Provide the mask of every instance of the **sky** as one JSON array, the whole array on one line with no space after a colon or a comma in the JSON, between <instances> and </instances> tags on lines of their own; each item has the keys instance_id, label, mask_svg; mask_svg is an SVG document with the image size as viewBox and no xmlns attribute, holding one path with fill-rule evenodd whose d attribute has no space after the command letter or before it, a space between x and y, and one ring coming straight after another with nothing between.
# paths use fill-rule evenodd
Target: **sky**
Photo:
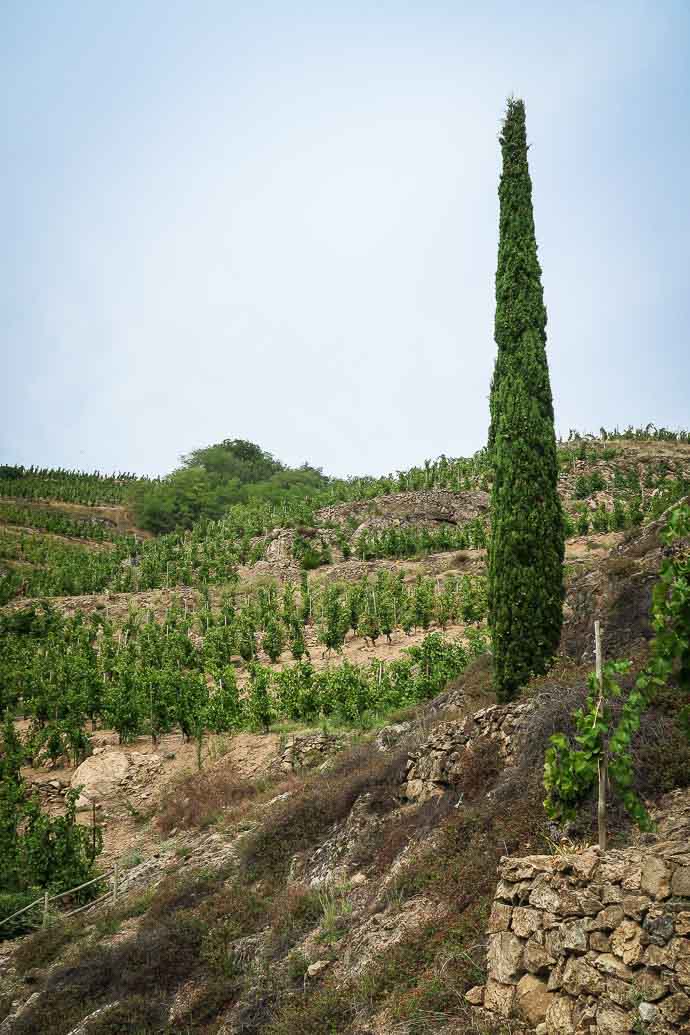
<instances>
[{"instance_id":1,"label":"sky","mask_svg":"<svg viewBox=\"0 0 690 1035\"><path fill-rule=\"evenodd\" d=\"M385 473L440 455L469 455L486 442L489 389L495 354L493 330L501 119L509 94L525 98L536 228L548 316L548 352L558 433L651 422L674 428L690 424L690 130L690 3L668 0L565 4L525 2L261 2L124 0L114 3L6 0L0 13L2 121L0 295L3 341L3 404L0 414L0 462L163 474L190 450L228 438L248 438L292 466L306 461L338 476Z\"/></svg>"}]
</instances>

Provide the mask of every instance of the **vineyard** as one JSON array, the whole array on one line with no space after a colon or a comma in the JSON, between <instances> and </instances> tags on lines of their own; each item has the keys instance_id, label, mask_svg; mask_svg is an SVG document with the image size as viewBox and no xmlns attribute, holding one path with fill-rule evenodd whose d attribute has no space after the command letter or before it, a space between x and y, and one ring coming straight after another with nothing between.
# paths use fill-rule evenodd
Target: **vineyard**
<instances>
[{"instance_id":1,"label":"vineyard","mask_svg":"<svg viewBox=\"0 0 690 1035\"><path fill-rule=\"evenodd\" d=\"M230 592L216 610L208 603L192 614L184 604L174 604L158 623L150 612L131 609L125 624L117 626L103 610L66 619L46 602L2 617L0 627L0 709L32 720L24 748L33 761L69 757L76 764L90 752L87 732L99 724L117 731L123 744L144 733L155 739L175 728L201 745L205 733L244 729L267 729L275 720L361 722L365 717L418 702L438 692L474 656L487 648L480 625L486 613L484 577L450 577L441 584L420 576L408 588L403 577L381 572L376 580L361 579L347 586L335 584L315 592L305 579L298 594L291 583L264 587L240 604ZM436 630L388 664L374 659L369 665L333 664L349 635L362 637L373 646L381 636L389 641L396 628L408 633L461 623L467 626L464 643L444 639ZM310 646L332 660L318 671L311 659ZM274 668L288 649L295 663Z\"/></svg>"}]
</instances>

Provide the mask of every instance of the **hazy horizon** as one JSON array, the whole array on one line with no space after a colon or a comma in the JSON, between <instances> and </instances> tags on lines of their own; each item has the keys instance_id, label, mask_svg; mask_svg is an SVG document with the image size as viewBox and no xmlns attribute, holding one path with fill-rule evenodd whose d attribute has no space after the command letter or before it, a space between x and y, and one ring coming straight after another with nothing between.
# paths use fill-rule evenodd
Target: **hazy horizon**
<instances>
[{"instance_id":1,"label":"hazy horizon","mask_svg":"<svg viewBox=\"0 0 690 1035\"><path fill-rule=\"evenodd\" d=\"M7 4L1 15L5 108L5 168L2 306L7 357L0 462L165 474L185 452L227 438L250 438L288 465L311 464L335 476L387 473L439 455L469 455L485 443L493 360L493 292L498 232L499 129L507 95L522 96L526 104L536 228L548 316L548 351L558 433L633 425L687 426L690 381L687 175L690 156L690 8L681 2L584 4L575 13L539 3L458 9L444 3L320 6L267 4L244 10L209 0L195 5L124 2L117 10L76 2Z\"/></svg>"}]
</instances>

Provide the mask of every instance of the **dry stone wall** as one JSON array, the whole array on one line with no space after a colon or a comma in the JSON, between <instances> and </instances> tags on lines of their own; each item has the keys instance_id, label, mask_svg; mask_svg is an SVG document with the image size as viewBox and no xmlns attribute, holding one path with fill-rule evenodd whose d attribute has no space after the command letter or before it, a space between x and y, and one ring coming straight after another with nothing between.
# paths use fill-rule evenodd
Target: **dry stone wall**
<instances>
[{"instance_id":1,"label":"dry stone wall","mask_svg":"<svg viewBox=\"0 0 690 1035\"><path fill-rule=\"evenodd\" d=\"M690 1032L690 793L673 792L671 812L660 821L657 835L647 843L602 853L595 847L571 855L504 857L499 868L499 879L489 923L487 984L468 993L469 1000L502 1017L515 1017L527 1022L538 1035L564 1035Z\"/></svg>"},{"instance_id":2,"label":"dry stone wall","mask_svg":"<svg viewBox=\"0 0 690 1035\"><path fill-rule=\"evenodd\" d=\"M407 798L417 802L423 802L450 789L459 781L463 755L469 745L481 739L492 741L497 744L504 766L513 765L526 730L527 720L537 706L535 699L517 704L487 707L461 720L451 720L439 723L425 741L409 756L404 791Z\"/></svg>"}]
</instances>

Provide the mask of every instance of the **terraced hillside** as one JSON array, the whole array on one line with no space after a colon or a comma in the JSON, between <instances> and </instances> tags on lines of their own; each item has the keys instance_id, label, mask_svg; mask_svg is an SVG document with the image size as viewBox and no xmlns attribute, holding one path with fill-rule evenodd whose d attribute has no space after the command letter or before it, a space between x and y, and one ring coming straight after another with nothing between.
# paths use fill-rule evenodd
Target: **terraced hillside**
<instances>
[{"instance_id":1,"label":"terraced hillside","mask_svg":"<svg viewBox=\"0 0 690 1035\"><path fill-rule=\"evenodd\" d=\"M85 1031L316 1032L517 1031L471 1016L463 993L484 980L485 920L500 854L546 847L556 833L543 819L540 768L548 737L584 699L594 616L603 618L608 654L631 657L637 672L648 654L651 595L664 554L659 517L690 491L690 443L651 438L575 441L561 445L561 491L570 524L566 555L567 592L561 656L550 674L534 682L518 705L496 707L489 674L484 567L489 487L484 459L444 461L385 479L330 485L320 497L293 505L236 505L225 518L153 538L132 524L125 491L88 486L88 502L45 496L46 472L9 479L28 484L0 501L4 605L0 617L0 706L11 711L24 748L23 776L52 820L64 815L69 787L80 789L78 821L103 835L102 866L117 859L122 866L123 904L33 936L7 951L3 1033L48 1030L67 1035L92 1014ZM651 802L687 781L690 757L678 724L679 702L671 695L646 718L640 737L638 791ZM66 952L72 954L68 969L43 970ZM27 1005L25 975L40 994ZM95 957L106 960L94 985ZM622 814L613 826L627 838Z\"/></svg>"}]
</instances>

